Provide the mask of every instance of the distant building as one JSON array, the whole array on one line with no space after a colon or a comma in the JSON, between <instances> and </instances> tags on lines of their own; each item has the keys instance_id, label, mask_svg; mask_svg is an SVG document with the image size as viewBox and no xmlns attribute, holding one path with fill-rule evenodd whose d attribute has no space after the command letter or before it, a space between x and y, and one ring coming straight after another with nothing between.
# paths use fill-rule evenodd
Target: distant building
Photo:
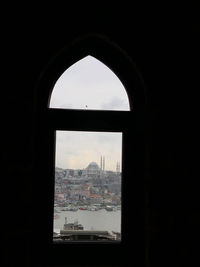
<instances>
[{"instance_id":1,"label":"distant building","mask_svg":"<svg viewBox=\"0 0 200 267\"><path fill-rule=\"evenodd\" d=\"M60 202L64 202L66 200L66 196L65 198L64 194L62 194L58 193L60 194L55 194L55 200Z\"/></svg>"},{"instance_id":2,"label":"distant building","mask_svg":"<svg viewBox=\"0 0 200 267\"><path fill-rule=\"evenodd\" d=\"M118 194L121 192L121 184L117 183L113 183L108 185L108 190L113 193Z\"/></svg>"},{"instance_id":3,"label":"distant building","mask_svg":"<svg viewBox=\"0 0 200 267\"><path fill-rule=\"evenodd\" d=\"M100 168L96 162L91 162L87 167L87 168L83 170L83 174L87 176L87 177L94 178L99 178L101 175L102 170Z\"/></svg>"}]
</instances>

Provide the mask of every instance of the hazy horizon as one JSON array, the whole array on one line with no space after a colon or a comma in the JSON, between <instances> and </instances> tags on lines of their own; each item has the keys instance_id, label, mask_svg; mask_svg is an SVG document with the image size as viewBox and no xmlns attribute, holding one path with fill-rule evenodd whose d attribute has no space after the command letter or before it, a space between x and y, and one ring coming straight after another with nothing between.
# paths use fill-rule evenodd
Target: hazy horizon
<instances>
[{"instance_id":1,"label":"hazy horizon","mask_svg":"<svg viewBox=\"0 0 200 267\"><path fill-rule=\"evenodd\" d=\"M55 166L59 168L66 169L84 169L92 162L96 162L100 168L100 160L101 156L105 156L105 170L116 171L117 162L120 162L120 166L121 168L122 146L122 133L116 132L103 132L69 131L56 131L56 151Z\"/></svg>"}]
</instances>

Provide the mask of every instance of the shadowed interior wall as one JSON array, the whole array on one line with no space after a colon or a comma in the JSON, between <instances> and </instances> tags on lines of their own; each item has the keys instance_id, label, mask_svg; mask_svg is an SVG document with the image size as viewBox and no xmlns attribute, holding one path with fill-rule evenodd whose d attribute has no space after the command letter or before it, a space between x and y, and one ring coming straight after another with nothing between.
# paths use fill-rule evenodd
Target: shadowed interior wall
<instances>
[{"instance_id":1,"label":"shadowed interior wall","mask_svg":"<svg viewBox=\"0 0 200 267\"><path fill-rule=\"evenodd\" d=\"M33 214L34 200L37 193L33 190L36 179L39 187L42 181L35 176L35 132L39 129L35 128L36 85L43 71L49 62L63 47L67 45L75 38L86 33L95 32L106 36L123 48L137 66L144 80L147 97L145 124L145 140L144 197L145 203L144 210L144 233L141 237L144 241L144 249L145 255L144 262L137 264L141 267L145 261L146 266L182 266L186 261L190 266L192 261L198 265L198 237L200 220L198 179L199 175L198 161L199 141L198 134L199 106L197 94L199 87L199 47L200 23L186 23L185 21L166 23L162 21L155 23L147 21L136 24L131 15L123 20L109 19L108 13L104 18L98 15L92 24L83 20L77 25L72 25L69 17L55 22L49 18L48 22L41 20L33 24L31 17L21 21L17 20L7 27L4 40L6 45L2 52L5 60L3 64L5 73L1 100L3 107L3 134L1 151L3 155L2 170L2 186L3 204L2 219L4 224L2 229L4 238L3 242L4 256L7 266L33 266L31 254L34 254L34 248L31 241L33 233L35 216L39 218L40 214ZM120 266L132 264L121 256ZM41 266L40 259L36 259L35 266ZM88 265L95 266L96 262L89 261ZM103 265L107 266L106 259ZM134 210L130 217L134 216Z\"/></svg>"}]
</instances>

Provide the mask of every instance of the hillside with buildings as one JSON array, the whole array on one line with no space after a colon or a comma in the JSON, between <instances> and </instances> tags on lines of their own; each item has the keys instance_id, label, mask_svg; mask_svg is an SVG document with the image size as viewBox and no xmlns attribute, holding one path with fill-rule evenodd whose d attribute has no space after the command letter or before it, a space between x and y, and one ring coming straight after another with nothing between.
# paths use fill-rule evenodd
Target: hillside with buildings
<instances>
[{"instance_id":1,"label":"hillside with buildings","mask_svg":"<svg viewBox=\"0 0 200 267\"><path fill-rule=\"evenodd\" d=\"M97 163L92 162L84 169L66 169L55 167L55 184L54 205L67 207L71 205L81 208L82 207L95 205L101 207L106 207L110 205L112 207L121 205L121 173L119 170L119 162L117 165L116 171L108 171L104 170L103 164L99 167Z\"/></svg>"}]
</instances>

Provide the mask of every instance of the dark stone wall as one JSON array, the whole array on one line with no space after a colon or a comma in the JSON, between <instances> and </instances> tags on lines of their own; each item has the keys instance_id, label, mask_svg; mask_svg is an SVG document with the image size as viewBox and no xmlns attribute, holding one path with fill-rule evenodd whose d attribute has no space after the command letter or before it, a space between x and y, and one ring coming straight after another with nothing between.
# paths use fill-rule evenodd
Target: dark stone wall
<instances>
[{"instance_id":1,"label":"dark stone wall","mask_svg":"<svg viewBox=\"0 0 200 267\"><path fill-rule=\"evenodd\" d=\"M68 9L65 15L54 19L53 15L43 12L21 12L19 16L10 14L8 18L12 19L12 23L6 23L1 38L3 46L2 51L3 81L1 91L2 117L3 124L0 131L3 133L1 150L3 155L2 174L2 199L3 242L5 261L8 266L42 266L38 258L33 265L31 254L34 249L31 243L31 237L34 227L33 223L35 214L31 211L34 205L33 200L36 194L32 185L37 178L34 173L35 163L35 129L36 85L41 74L51 59L64 47L75 38L81 35L89 33L97 33L106 36L118 44L134 61L142 75L145 84L147 100L145 123L145 142L144 197L145 202L144 211L144 242L145 259L137 266L181 266L186 262L188 266L198 263L200 214L199 209L199 189L198 185L199 175L199 136L198 132L199 116L199 48L200 25L198 21L188 21L181 19L168 21L160 19L153 22L146 17L137 20L133 18L135 13L130 10L122 20L120 11L112 13L111 19L108 12L101 12L96 16L89 17L88 13L78 14L78 20L71 14L72 10ZM124 265L132 264L124 259Z\"/></svg>"}]
</instances>

